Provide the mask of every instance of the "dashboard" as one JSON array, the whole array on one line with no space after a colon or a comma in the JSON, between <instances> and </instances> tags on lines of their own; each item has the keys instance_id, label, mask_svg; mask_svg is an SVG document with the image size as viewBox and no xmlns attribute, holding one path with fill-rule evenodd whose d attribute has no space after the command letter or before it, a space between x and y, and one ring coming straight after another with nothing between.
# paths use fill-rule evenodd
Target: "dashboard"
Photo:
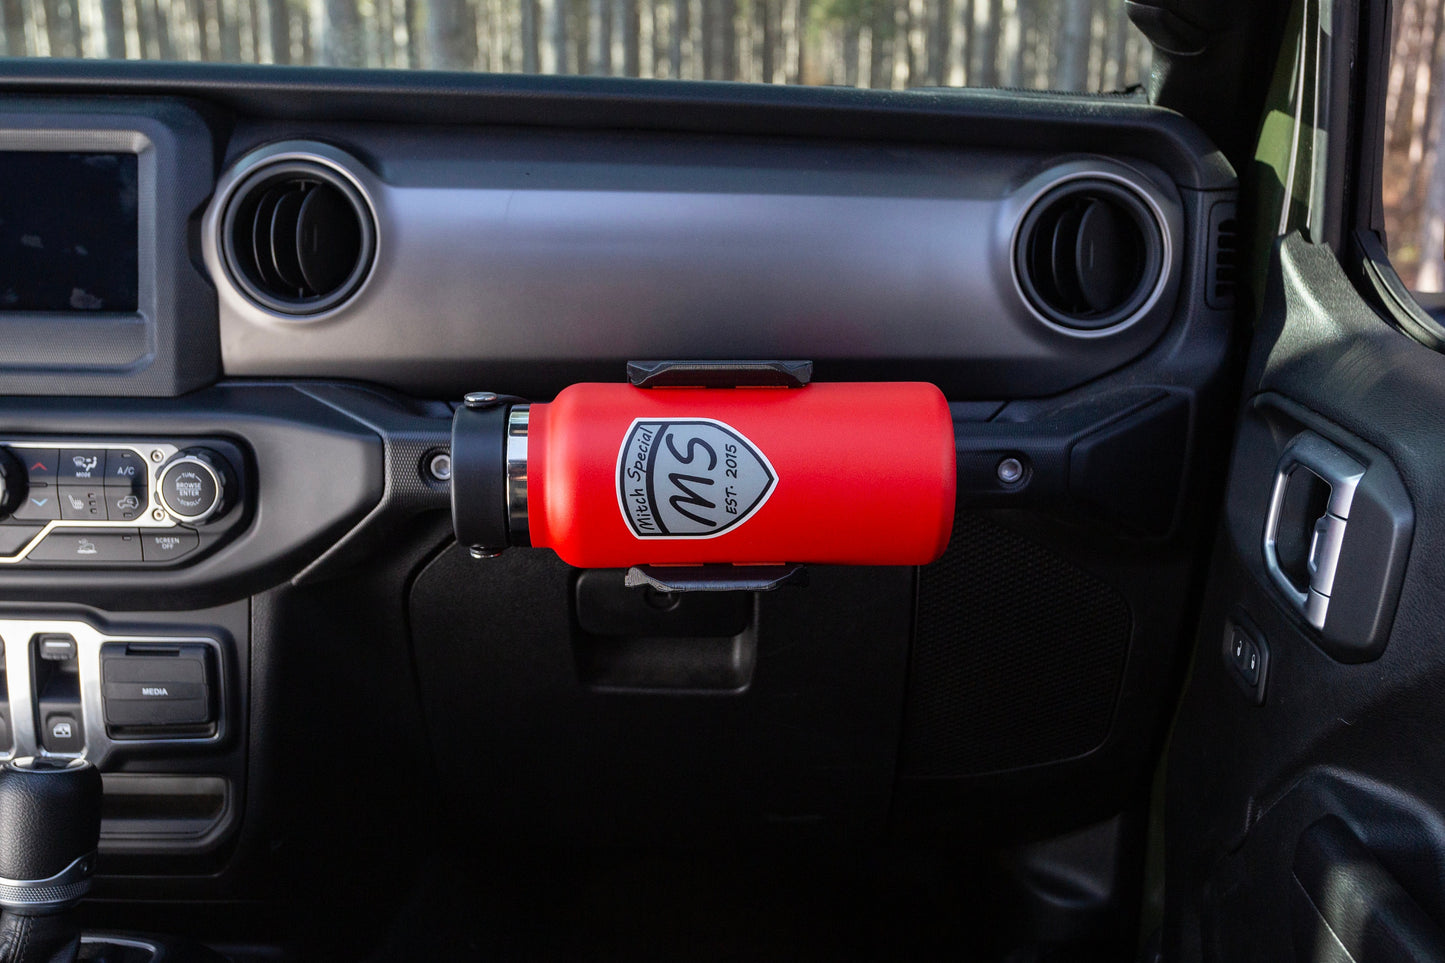
<instances>
[{"instance_id":1,"label":"dashboard","mask_svg":"<svg viewBox=\"0 0 1445 963\"><path fill-rule=\"evenodd\" d=\"M1176 664L1160 640L1178 638L1200 539L1194 467L1218 455L1238 251L1233 170L1183 117L1131 98L960 91L771 90L723 85L311 72L274 68L20 64L0 80L0 180L31 185L0 207L0 377L0 630L6 665L0 754L86 755L107 777L101 886L164 856L147 893L251 893L276 871L264 854L284 841L304 864L322 866L439 787L472 835L609 843L765 837L955 837L981 824L1021 838L1118 811L1117 772L1145 772ZM453 412L469 390L543 401L577 381L624 381L630 360L810 360L819 380L930 380L947 394L958 443L959 518L948 555L925 569L816 569L806 588L654 597L611 570L575 571L540 549L474 560L451 539L449 453ZM391 787L364 813L346 805L385 755L444 759L421 788ZM287 733L325 731L323 758L292 759ZM316 813L282 817L283 787L314 794ZM647 793L623 775L651 770Z\"/></svg>"}]
</instances>

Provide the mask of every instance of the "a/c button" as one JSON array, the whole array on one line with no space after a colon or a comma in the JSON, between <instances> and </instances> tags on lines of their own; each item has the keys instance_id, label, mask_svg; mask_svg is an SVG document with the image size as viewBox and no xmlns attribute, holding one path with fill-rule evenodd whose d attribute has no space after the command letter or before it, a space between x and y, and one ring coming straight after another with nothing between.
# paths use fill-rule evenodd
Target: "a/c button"
<instances>
[{"instance_id":1,"label":"a/c button","mask_svg":"<svg viewBox=\"0 0 1445 963\"><path fill-rule=\"evenodd\" d=\"M180 558L199 547L199 534L184 528L161 532L142 532L142 559L147 562L167 562Z\"/></svg>"}]
</instances>

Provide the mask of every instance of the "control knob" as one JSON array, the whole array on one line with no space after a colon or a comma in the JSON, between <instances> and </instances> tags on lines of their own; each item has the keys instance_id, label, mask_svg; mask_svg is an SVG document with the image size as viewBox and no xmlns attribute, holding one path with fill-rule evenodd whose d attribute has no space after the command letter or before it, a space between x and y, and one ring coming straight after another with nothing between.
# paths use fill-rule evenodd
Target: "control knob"
<instances>
[{"instance_id":1,"label":"control knob","mask_svg":"<svg viewBox=\"0 0 1445 963\"><path fill-rule=\"evenodd\" d=\"M23 465L6 449L0 448L0 519L9 516L16 508L24 497L27 486L27 474Z\"/></svg>"},{"instance_id":2,"label":"control knob","mask_svg":"<svg viewBox=\"0 0 1445 963\"><path fill-rule=\"evenodd\" d=\"M157 474L156 492L159 505L176 522L192 525L201 524L221 514L227 506L228 484L231 473L229 465L221 455L206 448L191 448L179 452L164 464Z\"/></svg>"}]
</instances>

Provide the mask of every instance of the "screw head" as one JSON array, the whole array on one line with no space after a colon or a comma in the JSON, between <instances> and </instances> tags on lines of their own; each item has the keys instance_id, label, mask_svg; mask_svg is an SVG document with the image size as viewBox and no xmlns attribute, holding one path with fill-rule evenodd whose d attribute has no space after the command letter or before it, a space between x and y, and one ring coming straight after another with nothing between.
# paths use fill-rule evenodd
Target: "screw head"
<instances>
[{"instance_id":1,"label":"screw head","mask_svg":"<svg viewBox=\"0 0 1445 963\"><path fill-rule=\"evenodd\" d=\"M166 513L160 508L152 509L152 518L157 521L164 521L166 518Z\"/></svg>"},{"instance_id":2,"label":"screw head","mask_svg":"<svg viewBox=\"0 0 1445 963\"><path fill-rule=\"evenodd\" d=\"M158 449L155 449L150 452L150 459L152 462L159 463L165 458L164 452Z\"/></svg>"},{"instance_id":3,"label":"screw head","mask_svg":"<svg viewBox=\"0 0 1445 963\"><path fill-rule=\"evenodd\" d=\"M997 466L996 473L999 481L1007 485L1015 484L1021 480L1024 474L1024 467L1022 461L1015 457L1009 457L1000 461Z\"/></svg>"},{"instance_id":4,"label":"screw head","mask_svg":"<svg viewBox=\"0 0 1445 963\"><path fill-rule=\"evenodd\" d=\"M675 610L681 603L681 597L679 593L660 591L649 585L643 587L643 599L653 609L664 612Z\"/></svg>"},{"instance_id":5,"label":"screw head","mask_svg":"<svg viewBox=\"0 0 1445 963\"><path fill-rule=\"evenodd\" d=\"M450 454L446 452L437 452L430 456L426 465L428 473L435 481L446 482L452 478L452 460Z\"/></svg>"},{"instance_id":6,"label":"screw head","mask_svg":"<svg viewBox=\"0 0 1445 963\"><path fill-rule=\"evenodd\" d=\"M483 409L495 406L499 400L498 393L490 391L468 392L464 397L464 403L466 407L474 409Z\"/></svg>"}]
</instances>

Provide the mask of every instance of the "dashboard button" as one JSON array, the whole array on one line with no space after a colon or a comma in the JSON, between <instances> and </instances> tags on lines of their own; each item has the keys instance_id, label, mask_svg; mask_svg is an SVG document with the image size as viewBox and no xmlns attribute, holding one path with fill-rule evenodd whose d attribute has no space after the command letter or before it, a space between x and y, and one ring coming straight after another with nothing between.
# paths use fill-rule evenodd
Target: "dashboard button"
<instances>
[{"instance_id":1,"label":"dashboard button","mask_svg":"<svg viewBox=\"0 0 1445 963\"><path fill-rule=\"evenodd\" d=\"M32 550L28 557L31 561L85 564L111 562L138 562L143 559L139 534L133 530L94 532L61 531L52 532Z\"/></svg>"},{"instance_id":2,"label":"dashboard button","mask_svg":"<svg viewBox=\"0 0 1445 963\"><path fill-rule=\"evenodd\" d=\"M75 659L78 651L77 644L73 636L68 633L51 632L38 635L33 640L38 650L38 656L42 661L69 662Z\"/></svg>"},{"instance_id":3,"label":"dashboard button","mask_svg":"<svg viewBox=\"0 0 1445 963\"><path fill-rule=\"evenodd\" d=\"M46 716L41 734L42 747L48 752L57 753L79 753L85 748L83 729L75 716L64 713L54 713Z\"/></svg>"},{"instance_id":4,"label":"dashboard button","mask_svg":"<svg viewBox=\"0 0 1445 963\"><path fill-rule=\"evenodd\" d=\"M107 453L105 449L66 449L60 451L59 466L59 483L64 486L69 485L100 485L104 476Z\"/></svg>"},{"instance_id":5,"label":"dashboard button","mask_svg":"<svg viewBox=\"0 0 1445 963\"><path fill-rule=\"evenodd\" d=\"M199 547L199 533L185 529L176 529L163 532L145 532L141 534L142 555L145 562L167 562L180 558Z\"/></svg>"},{"instance_id":6,"label":"dashboard button","mask_svg":"<svg viewBox=\"0 0 1445 963\"><path fill-rule=\"evenodd\" d=\"M40 449L16 448L11 451L24 465L31 484L53 484L58 476L58 463L59 453L57 449Z\"/></svg>"},{"instance_id":7,"label":"dashboard button","mask_svg":"<svg viewBox=\"0 0 1445 963\"><path fill-rule=\"evenodd\" d=\"M7 525L0 527L0 557L12 557L17 554L40 532L41 527L34 525Z\"/></svg>"},{"instance_id":8,"label":"dashboard button","mask_svg":"<svg viewBox=\"0 0 1445 963\"><path fill-rule=\"evenodd\" d=\"M105 521L107 517L105 495L101 488L88 488L62 487L55 491L60 507L60 519L68 520Z\"/></svg>"},{"instance_id":9,"label":"dashboard button","mask_svg":"<svg viewBox=\"0 0 1445 963\"><path fill-rule=\"evenodd\" d=\"M19 521L48 521L60 518L59 489L32 485L25 498L17 506L12 515L13 519Z\"/></svg>"},{"instance_id":10,"label":"dashboard button","mask_svg":"<svg viewBox=\"0 0 1445 963\"><path fill-rule=\"evenodd\" d=\"M136 452L129 449L109 449L106 456L103 484L105 488L119 488L144 487L147 477L146 461Z\"/></svg>"},{"instance_id":11,"label":"dashboard button","mask_svg":"<svg viewBox=\"0 0 1445 963\"><path fill-rule=\"evenodd\" d=\"M147 506L141 489L107 487L102 490L106 506L107 518L111 521L128 521L136 519L145 512Z\"/></svg>"}]
</instances>

